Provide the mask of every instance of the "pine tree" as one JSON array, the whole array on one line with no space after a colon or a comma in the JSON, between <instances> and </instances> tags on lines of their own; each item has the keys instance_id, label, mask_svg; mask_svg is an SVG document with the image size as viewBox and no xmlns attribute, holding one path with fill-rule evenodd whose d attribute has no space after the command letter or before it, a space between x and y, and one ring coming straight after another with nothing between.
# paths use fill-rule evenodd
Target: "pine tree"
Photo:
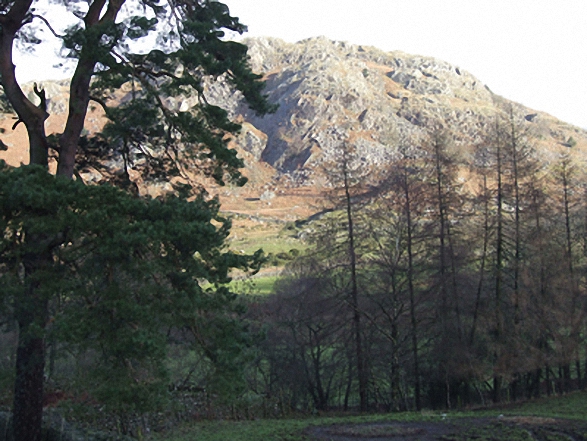
<instances>
[{"instance_id":1,"label":"pine tree","mask_svg":"<svg viewBox=\"0 0 587 441\"><path fill-rule=\"evenodd\" d=\"M69 112L62 134L48 137L44 124L49 115L45 90L35 85L34 91L40 100L39 106L27 98L16 78L13 57L16 44L42 44L40 27L47 26L54 30L47 18L36 15L34 0L12 0L0 5L0 74L5 96L29 135L29 164L48 170L49 155L53 150L57 156L57 175L71 179L76 173L76 163L80 147L98 152L99 156L116 155L124 159L125 168L124 185L130 186L129 168L133 162L147 164L141 171L155 178L181 173L186 161L221 184L227 179L243 185L244 181L238 170L242 163L235 151L227 147L229 136L239 130L239 126L230 121L225 110L207 102L204 93L206 82L221 78L238 93L260 114L272 110L262 93L262 84L249 68L245 45L224 39L225 30L241 33L247 30L222 3L212 0L182 1L95 0L88 2L57 2L63 9L59 19L74 21L61 38L67 57L78 60L70 85ZM67 233L77 220L69 217L62 230L56 230L46 216L36 224L26 221L14 231L13 241L24 247L8 273L20 275L10 280L19 287L11 291L20 338L17 353L14 410L14 437L19 440L38 441L41 435L44 359L44 334L50 317L49 302L61 289L51 272L63 248L68 248ZM82 136L90 99L101 105L109 122L102 133L93 137ZM194 96L193 104L187 109L169 107L167 97ZM156 47L146 53L133 53L134 43L157 37ZM15 196L18 203L25 205L28 198L41 199L43 194L23 186L23 191ZM117 107L111 96L121 89L130 90L129 99ZM15 209L10 207L2 212L5 228L13 228ZM66 201L70 189L55 184ZM202 205L201 209L214 218L214 207ZM51 213L52 207L41 209L40 214ZM182 275L175 283L189 283ZM105 259L118 257L105 252Z\"/></svg>"}]
</instances>

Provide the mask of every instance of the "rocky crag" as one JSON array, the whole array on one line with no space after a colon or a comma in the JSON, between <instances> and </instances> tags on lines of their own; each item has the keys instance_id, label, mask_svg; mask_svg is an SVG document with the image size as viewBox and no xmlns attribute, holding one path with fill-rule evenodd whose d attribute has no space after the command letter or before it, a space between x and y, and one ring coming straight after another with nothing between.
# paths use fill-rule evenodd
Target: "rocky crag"
<instances>
[{"instance_id":1,"label":"rocky crag","mask_svg":"<svg viewBox=\"0 0 587 441\"><path fill-rule=\"evenodd\" d=\"M319 37L292 44L276 39L264 38L246 40L254 70L264 75L270 100L280 105L277 113L260 118L243 108L234 109L234 102L223 99L231 95L214 93L215 100L243 117L244 130L239 140L240 146L256 160L265 162L281 173L311 174L314 167L326 155L334 154L342 139L349 139L371 165L387 161L397 145L419 137L434 128L450 129L456 145L470 148L480 143L483 135L494 122L496 115L512 109L519 119L524 122L538 144L537 149L545 152L567 144L570 137L577 151L587 148L587 132L558 120L548 114L530 109L494 94L489 87L463 69L433 58L411 55L401 52L386 52L373 48L332 41Z\"/></svg>"}]
</instances>

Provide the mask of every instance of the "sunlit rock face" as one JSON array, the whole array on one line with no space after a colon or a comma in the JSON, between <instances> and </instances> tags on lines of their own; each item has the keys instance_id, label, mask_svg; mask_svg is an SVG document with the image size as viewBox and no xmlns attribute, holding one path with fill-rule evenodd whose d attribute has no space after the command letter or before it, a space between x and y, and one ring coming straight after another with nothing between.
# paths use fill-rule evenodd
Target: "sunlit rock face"
<instances>
[{"instance_id":1,"label":"sunlit rock face","mask_svg":"<svg viewBox=\"0 0 587 441\"><path fill-rule=\"evenodd\" d=\"M243 148L283 173L302 172L311 173L324 157L334 155L343 140L350 140L367 162L375 165L390 160L400 144L416 142L432 130L440 128L450 130L456 145L469 150L478 147L498 114L509 113L511 108L516 117L526 125L530 134L545 152L551 147L564 145L571 135L579 148L587 148L587 135L585 131L563 123L550 116L509 101L492 93L489 87L461 67L428 57L410 55L399 51L386 52L373 48L332 41L319 37L292 44L278 39L260 38L246 40L253 69L264 76L267 94L272 102L279 104L278 112L260 118L244 107L234 110L234 98L224 93L217 95L217 102L229 108L232 113L241 115L248 124L245 131L251 134L240 138Z\"/></svg>"}]
</instances>

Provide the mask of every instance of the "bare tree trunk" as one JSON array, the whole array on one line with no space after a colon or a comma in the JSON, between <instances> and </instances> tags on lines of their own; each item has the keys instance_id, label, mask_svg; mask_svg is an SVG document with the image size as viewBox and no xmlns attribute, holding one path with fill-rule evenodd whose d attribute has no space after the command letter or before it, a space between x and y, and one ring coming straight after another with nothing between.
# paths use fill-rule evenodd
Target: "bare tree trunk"
<instances>
[{"instance_id":1,"label":"bare tree trunk","mask_svg":"<svg viewBox=\"0 0 587 441\"><path fill-rule=\"evenodd\" d=\"M483 177L483 204L484 208L483 233L483 247L480 259L479 281L478 283L475 303L471 328L469 339L469 345L472 347L474 343L481 301L481 297L483 289L485 270L489 240L489 199L486 174L484 172Z\"/></svg>"},{"instance_id":2,"label":"bare tree trunk","mask_svg":"<svg viewBox=\"0 0 587 441\"><path fill-rule=\"evenodd\" d=\"M408 260L408 274L407 274L410 303L410 316L412 331L412 348L414 364L414 388L416 409L421 411L421 385L419 361L418 332L418 326L416 312L414 277L413 246L413 228L411 208L411 197L407 173L407 169L404 169L403 183L404 189L406 225L406 244Z\"/></svg>"},{"instance_id":3,"label":"bare tree trunk","mask_svg":"<svg viewBox=\"0 0 587 441\"><path fill-rule=\"evenodd\" d=\"M455 326L459 346L462 340L462 334L456 266L454 249L453 245L454 239L451 234L449 210L458 210L456 200L451 200L450 185L454 183L451 178L451 159L446 151L446 137L441 133L436 131L433 135L433 151L435 166L436 194L436 201L438 217L439 266L441 298L441 306L440 311L442 336L441 345L446 348L453 347L455 343L452 339L451 331ZM446 392L445 406L450 409L451 405L450 399L451 363L455 361L450 351L444 351L441 359ZM451 315L454 310L454 317Z\"/></svg>"},{"instance_id":4,"label":"bare tree trunk","mask_svg":"<svg viewBox=\"0 0 587 441\"><path fill-rule=\"evenodd\" d=\"M520 203L519 167L518 148L518 137L515 123L513 119L513 112L510 108L510 143L512 168L514 207L514 269L513 279L514 301L514 324L517 325L520 321L520 301L519 297L520 271L521 249L521 223L520 214L521 210Z\"/></svg>"},{"instance_id":5,"label":"bare tree trunk","mask_svg":"<svg viewBox=\"0 0 587 441\"><path fill-rule=\"evenodd\" d=\"M501 141L499 138L499 127L496 131L497 140L496 138L497 174L497 225L496 248L495 275L495 340L496 348L494 356L497 363L502 354L500 347L502 343L503 329L502 305L503 275L503 266L504 262L503 251L504 240L503 225L503 219L504 215L503 210L504 197L502 159L502 150ZM495 372L493 383L493 399L496 403L501 401L501 390L502 384L501 375Z\"/></svg>"},{"instance_id":6,"label":"bare tree trunk","mask_svg":"<svg viewBox=\"0 0 587 441\"><path fill-rule=\"evenodd\" d=\"M347 216L348 240L349 246L348 248L350 261L351 279L351 294L350 301L353 312L353 326L357 364L357 371L359 387L360 411L367 411L368 407L367 387L368 383L362 341L361 315L359 307L358 294L357 271L355 240L353 217L352 205L348 172L348 167L344 163L342 173L343 171L346 210Z\"/></svg>"},{"instance_id":7,"label":"bare tree trunk","mask_svg":"<svg viewBox=\"0 0 587 441\"><path fill-rule=\"evenodd\" d=\"M576 317L577 305L579 294L579 285L575 273L572 236L571 215L571 196L572 180L574 173L574 169L570 156L564 156L561 160L558 176L562 185L563 201L563 209L565 220L565 247L569 281L571 294L570 319L571 325L573 329L573 338L579 341L579 334ZM564 354L563 377L563 391L568 393L570 386L570 366L571 354ZM576 363L580 364L577 360Z\"/></svg>"},{"instance_id":8,"label":"bare tree trunk","mask_svg":"<svg viewBox=\"0 0 587 441\"><path fill-rule=\"evenodd\" d=\"M397 289L395 279L395 275L392 275L393 305L393 321L391 327L391 342L393 346L392 352L391 373L391 392L392 410L396 410L399 411L400 407L400 399L401 395L400 382L400 363L398 354L399 350L398 340L399 338L399 332L397 320L397 310L396 306L397 302Z\"/></svg>"},{"instance_id":9,"label":"bare tree trunk","mask_svg":"<svg viewBox=\"0 0 587 441\"><path fill-rule=\"evenodd\" d=\"M348 411L349 407L349 401L352 388L353 369L352 362L352 357L350 353L348 353L348 369L347 384L344 397L344 402L343 409L344 411Z\"/></svg>"}]
</instances>

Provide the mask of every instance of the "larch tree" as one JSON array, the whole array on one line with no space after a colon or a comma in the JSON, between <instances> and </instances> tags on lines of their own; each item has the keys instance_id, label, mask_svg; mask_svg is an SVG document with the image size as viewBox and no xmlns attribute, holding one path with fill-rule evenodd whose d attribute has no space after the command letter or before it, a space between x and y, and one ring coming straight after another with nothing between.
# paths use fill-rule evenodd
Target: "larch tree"
<instances>
[{"instance_id":1,"label":"larch tree","mask_svg":"<svg viewBox=\"0 0 587 441\"><path fill-rule=\"evenodd\" d=\"M335 229L339 230L342 248L340 255L348 272L348 285L345 289L345 302L349 307L351 315L352 331L358 388L360 410L365 412L368 408L368 368L364 342L364 320L360 305L362 296L360 292L359 279L360 237L358 225L360 207L366 198L366 178L369 172L360 159L355 147L347 140L343 140L336 152L335 157L325 161L324 167L329 183L332 188L330 199L334 209L344 213L344 220L339 222ZM329 253L333 253L334 247L327 248ZM328 234L339 235L331 230Z\"/></svg>"},{"instance_id":2,"label":"larch tree","mask_svg":"<svg viewBox=\"0 0 587 441\"><path fill-rule=\"evenodd\" d=\"M385 183L387 191L395 194L397 204L394 208L401 217L403 222L402 245L404 249L404 266L406 291L408 302L410 329L410 338L413 367L414 400L416 409L421 410L422 406L421 343L419 339L422 332L420 325L422 319L419 313L419 306L421 294L418 285L418 277L421 271L419 261L423 260L419 249L425 235L422 223L424 209L423 205L427 202L426 196L427 188L426 183L427 179L425 167L422 166L422 152L408 140L403 140L398 149L398 159L386 170L389 180Z\"/></svg>"},{"instance_id":3,"label":"larch tree","mask_svg":"<svg viewBox=\"0 0 587 441\"><path fill-rule=\"evenodd\" d=\"M498 368L503 356L503 345L505 326L504 307L505 299L505 286L504 275L506 262L505 253L505 244L506 240L504 227L506 214L505 207L506 188L505 175L506 162L504 148L503 132L500 121L496 118L494 130L490 135L490 148L494 157L495 195L495 223L493 268L494 290L494 326L493 330L494 352L493 401L501 402L501 392L503 381L503 375Z\"/></svg>"},{"instance_id":4,"label":"larch tree","mask_svg":"<svg viewBox=\"0 0 587 441\"><path fill-rule=\"evenodd\" d=\"M246 46L223 38L226 31L241 33L247 30L223 3L211 0L120 0L54 1L52 6L60 9L58 20L72 23L61 36L47 17L37 13L38 0L6 0L0 4L0 76L4 94L28 135L29 158L28 171L3 170L10 182L19 182L21 188L2 188L2 224L4 236L0 272L5 283L3 297L19 327L13 416L14 438L23 441L40 441L41 433L46 330L51 318L51 301L57 296L70 299L73 292L87 297L79 305L94 305L85 311L122 311L115 295L126 295L125 286L153 295L138 316L147 324L148 303L160 297L163 287L183 294L185 312L203 292L196 280L207 279L216 284L228 281L227 268L248 264L220 251L230 223L218 216L217 203L201 200L188 216L185 229L171 220L166 228L160 222L167 203L138 205L121 192L94 194L75 183L63 184L74 177L80 148L119 158L124 165L124 179L130 185L129 168L148 163L142 170L152 178L182 174L187 161L200 172L223 184L227 179L242 185L245 181L238 170L243 164L233 149L228 148L228 139L241 128L230 120L226 111L208 102L204 93L206 82L222 79L260 115L272 109L262 92L263 84L248 64ZM17 44L42 45L42 27L46 27L63 42L63 54L77 63L69 87L69 109L62 133L49 136L44 125L49 115L45 89L34 85L40 104L33 103L25 94L15 74L14 53ZM136 236L123 250L110 239L98 246L95 238L112 230L98 231L109 220L99 210L126 221ZM91 100L102 107L108 122L101 134L91 137L84 135L84 124ZM104 338L86 326L70 338L76 340ZM169 106L168 97L194 97L189 108ZM125 360L125 351L137 347L129 336L126 348L118 346L111 360ZM203 351L214 359L213 337L202 330L198 338L211 344ZM82 273L93 279L82 291L71 288ZM176 265L174 272L164 266L131 264L138 260ZM113 99L116 90L131 91L122 104ZM48 173L50 157L56 157L57 178ZM192 210L169 198L177 210ZM184 234L193 234L193 239L177 240ZM81 309L72 308L91 323ZM110 251L101 247L107 242L113 247ZM206 230L211 243L200 235ZM221 295L230 300L230 295L221 289ZM148 227L150 220L160 227ZM58 273L68 274L59 281ZM135 213L123 208L133 206ZM75 255L84 248L88 253ZM161 236L149 236L159 230Z\"/></svg>"},{"instance_id":5,"label":"larch tree","mask_svg":"<svg viewBox=\"0 0 587 441\"><path fill-rule=\"evenodd\" d=\"M558 210L562 213L562 223L565 225L558 228L564 230L564 240L560 240L564 245L564 267L559 270L563 280L559 289L561 294L556 305L561 309L569 330L561 336L561 369L563 376L563 391L568 391L570 382L571 370L570 364L574 356L580 382L580 363L577 355L578 351L582 325L584 321L584 310L580 306L583 301L584 294L581 286L579 274L579 254L576 250L579 236L576 231L580 204L580 194L577 190L582 177L578 166L569 152L564 152L555 164L552 176L555 187L554 203L558 206Z\"/></svg>"},{"instance_id":6,"label":"larch tree","mask_svg":"<svg viewBox=\"0 0 587 441\"><path fill-rule=\"evenodd\" d=\"M443 370L442 376L446 393L446 405L450 409L450 385L463 369L459 363L462 358L461 354L466 352L463 343L462 302L459 284L459 256L457 256L458 234L458 220L462 220L463 204L462 198L459 194L459 183L457 182L458 160L455 154L450 151L450 133L434 129L430 135L430 139L424 148L433 166L431 181L434 188L430 192L430 202L434 210L433 233L433 241L438 243L430 245L438 250L434 258L436 269L437 288L440 293L440 301L438 310L440 311L440 335L439 368Z\"/></svg>"}]
</instances>

